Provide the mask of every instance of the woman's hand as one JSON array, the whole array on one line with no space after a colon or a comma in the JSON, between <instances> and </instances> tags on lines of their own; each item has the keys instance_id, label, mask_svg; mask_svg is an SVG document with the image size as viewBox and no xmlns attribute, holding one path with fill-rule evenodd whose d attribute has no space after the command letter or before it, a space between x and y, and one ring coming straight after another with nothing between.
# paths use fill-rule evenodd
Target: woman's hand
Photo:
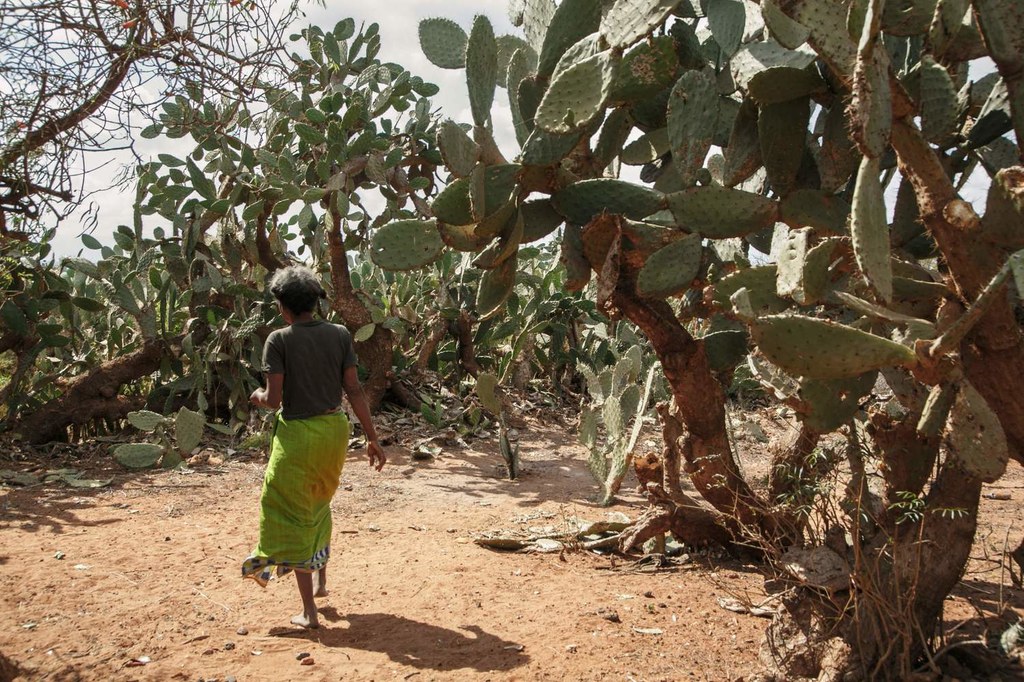
<instances>
[{"instance_id":1,"label":"woman's hand","mask_svg":"<svg viewBox=\"0 0 1024 682\"><path fill-rule=\"evenodd\" d=\"M256 388L251 394L249 399L251 404L260 407L264 406L266 402L266 389L262 388Z\"/></svg>"},{"instance_id":2,"label":"woman's hand","mask_svg":"<svg viewBox=\"0 0 1024 682\"><path fill-rule=\"evenodd\" d=\"M367 450L369 465L379 471L381 471L386 462L386 456L384 451L377 440L373 440L368 443Z\"/></svg>"}]
</instances>

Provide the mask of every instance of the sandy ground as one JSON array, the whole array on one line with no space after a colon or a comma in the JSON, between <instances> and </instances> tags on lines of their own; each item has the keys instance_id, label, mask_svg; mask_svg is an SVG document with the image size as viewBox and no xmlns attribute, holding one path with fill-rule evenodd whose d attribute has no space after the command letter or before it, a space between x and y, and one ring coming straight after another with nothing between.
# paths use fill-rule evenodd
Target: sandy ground
<instances>
[{"instance_id":1,"label":"sandy ground","mask_svg":"<svg viewBox=\"0 0 1024 682\"><path fill-rule=\"evenodd\" d=\"M763 578L755 566L695 553L688 563L656 571L623 559L578 551L559 554L503 553L478 547L471 539L490 530L566 525L572 516L596 521L612 510L635 517L645 505L628 482L620 503L608 511L593 504L595 488L570 426L532 424L520 438L525 472L517 482L506 481L494 440L474 440L469 447L448 447L432 461L415 461L404 447L388 447L390 462L382 474L371 472L360 449L352 454L334 503L334 552L329 569L330 596L321 602L321 630L301 632L288 623L300 607L293 577L273 582L266 590L239 577L240 563L254 544L264 457L256 452L231 456L222 464L181 471L130 473L112 467L108 456L54 455L44 466L77 466L93 476L114 476L112 486L84 491L57 484L0 490L0 680L450 680L733 680L755 671L759 642L767 620L721 609L718 597L760 598ZM1011 587L1000 557L1004 544L1015 546L1024 530L1020 501L1024 493L1024 477L1014 464L1009 475L990 489L1011 499L986 501L974 562L947 613L947 623L972 636L994 634L1024 611L1023 593ZM1 467L31 467L7 458ZM314 663L303 665L297 655L307 653Z\"/></svg>"}]
</instances>

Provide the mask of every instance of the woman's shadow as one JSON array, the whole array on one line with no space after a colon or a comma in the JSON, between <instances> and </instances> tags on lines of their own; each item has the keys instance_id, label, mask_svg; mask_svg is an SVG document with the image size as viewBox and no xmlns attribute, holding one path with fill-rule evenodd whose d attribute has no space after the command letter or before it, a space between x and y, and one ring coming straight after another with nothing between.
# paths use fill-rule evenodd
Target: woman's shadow
<instances>
[{"instance_id":1,"label":"woman's shadow","mask_svg":"<svg viewBox=\"0 0 1024 682\"><path fill-rule=\"evenodd\" d=\"M420 622L392 614L380 613L340 615L334 607L319 608L320 617L332 623L347 622L349 627L329 626L316 630L272 629L269 634L277 636L292 636L315 641L326 647L340 647L384 653L396 663L422 669L449 671L470 668L483 672L507 671L528 663L530 657L522 652L523 646L486 632L476 625L461 626L459 631Z\"/></svg>"}]
</instances>

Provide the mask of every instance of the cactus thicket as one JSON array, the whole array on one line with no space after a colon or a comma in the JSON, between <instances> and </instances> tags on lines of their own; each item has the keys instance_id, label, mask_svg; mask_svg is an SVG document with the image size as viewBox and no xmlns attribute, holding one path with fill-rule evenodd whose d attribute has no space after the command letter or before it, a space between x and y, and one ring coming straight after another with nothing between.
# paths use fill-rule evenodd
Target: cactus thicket
<instances>
[{"instance_id":1,"label":"cactus thicket","mask_svg":"<svg viewBox=\"0 0 1024 682\"><path fill-rule=\"evenodd\" d=\"M1000 476L1007 458L1024 459L1024 395L1007 383L1024 374L1024 339L1019 322L1020 296L1008 284L1011 270L1024 278L1024 266L1009 257L1024 246L1024 82L1020 77L1024 12L1011 0L948 2L897 0L621 0L605 2L518 0L509 14L525 34L501 69L491 67L491 45L499 42L476 19L465 49L475 148L457 135L447 143L452 182L432 206L444 242L489 254L478 263L487 269L478 301L482 314L493 313L515 285L513 243L535 234L556 234L561 241L567 288L589 289L605 314L627 318L643 330L657 354L674 400L662 412L667 433L683 432L666 443L666 463L682 456L693 486L709 505L730 518L729 535L775 552L805 538L804 512L775 505L805 493L765 498L743 477L726 424L724 383L749 349L754 374L802 420L799 440L780 459L814 477L825 470L802 466L822 435L839 429L878 460L886 500L920 495L930 513L896 532L895 515L882 509L869 530L852 524L843 543L857 543L854 585L877 592L839 605L841 626L827 628L854 650L848 670L872 669L881 677L906 677L925 655L920 632L932 633L945 596L959 578L970 548L981 484ZM581 439L595 452L594 469L607 482L631 453L625 423L636 421L634 392L608 393L600 374L589 383L604 401L581 418ZM507 161L497 150L488 108L501 72L521 153ZM663 515L650 512L650 532L691 519L674 470L665 471L665 489L646 486ZM986 177L992 183L984 216L958 194L970 177ZM458 57L441 56L433 34L422 42L432 60L457 65ZM897 628L877 605L897 603L902 620ZM966 68L989 56L999 73ZM618 177L623 165L639 168L638 180ZM871 398L879 374L891 391ZM500 182L488 179L493 168L506 168ZM967 508L966 514L940 514L947 507ZM640 528L630 541L651 538Z\"/></svg>"}]
</instances>

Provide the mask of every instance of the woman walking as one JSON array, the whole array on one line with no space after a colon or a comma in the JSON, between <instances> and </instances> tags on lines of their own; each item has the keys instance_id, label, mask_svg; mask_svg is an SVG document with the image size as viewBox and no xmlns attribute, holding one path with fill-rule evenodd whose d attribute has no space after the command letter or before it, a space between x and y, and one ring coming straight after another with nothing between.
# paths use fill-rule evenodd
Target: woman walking
<instances>
[{"instance_id":1,"label":"woman walking","mask_svg":"<svg viewBox=\"0 0 1024 682\"><path fill-rule=\"evenodd\" d=\"M242 575L266 586L273 570L280 576L294 570L302 604L302 613L292 618L291 623L307 628L319 627L314 597L326 595L326 565L329 557L332 527L330 503L337 488L345 460L349 435L349 422L341 406L343 390L365 433L370 466L380 471L386 462L357 373L357 361L350 332L343 326L314 319L313 312L325 292L312 271L299 265L277 270L269 285L287 326L271 333L265 344L263 360L267 386L254 391L249 400L255 405L280 411L275 420L270 456L262 488L258 546L242 566Z\"/></svg>"}]
</instances>

